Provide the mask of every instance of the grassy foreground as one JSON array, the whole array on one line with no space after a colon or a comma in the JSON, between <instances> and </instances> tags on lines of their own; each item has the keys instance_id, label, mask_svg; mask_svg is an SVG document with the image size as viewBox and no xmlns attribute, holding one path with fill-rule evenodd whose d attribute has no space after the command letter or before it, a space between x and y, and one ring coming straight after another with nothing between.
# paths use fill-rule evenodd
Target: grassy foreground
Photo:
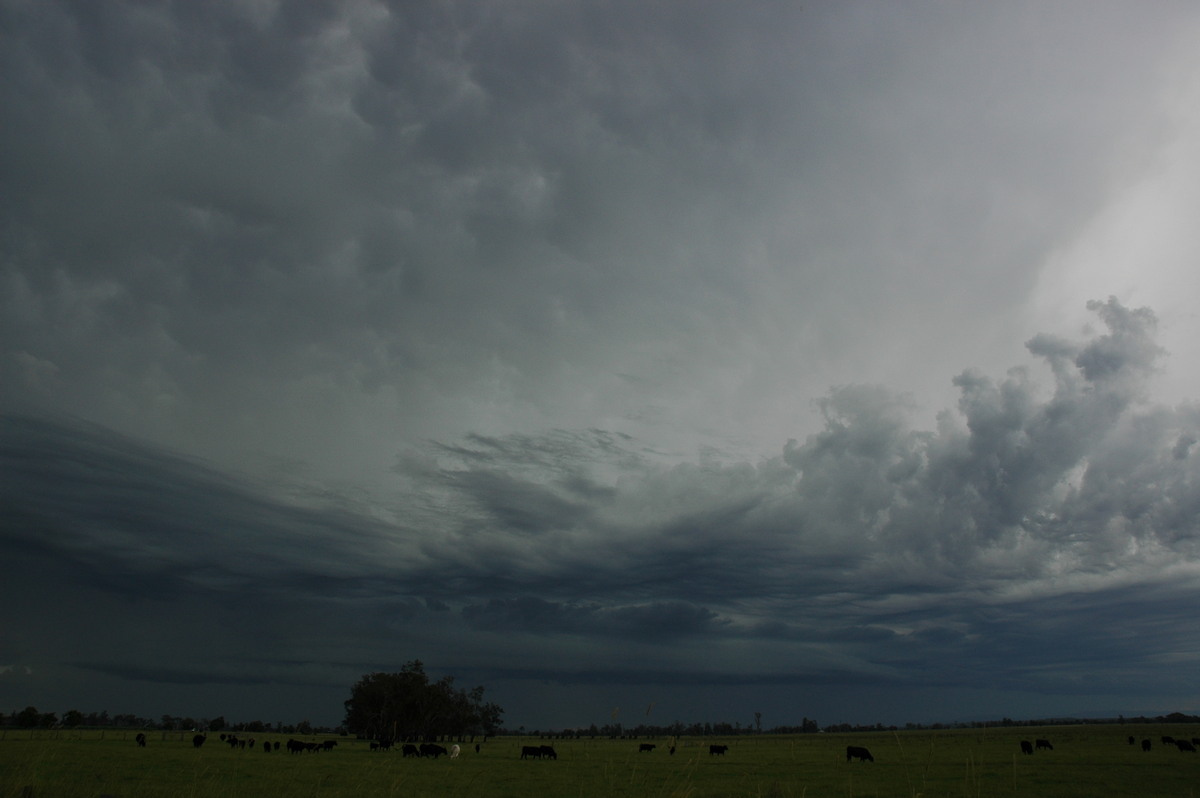
<instances>
[{"instance_id":1,"label":"grassy foreground","mask_svg":"<svg viewBox=\"0 0 1200 798\"><path fill-rule=\"evenodd\" d=\"M260 743L287 737L259 734L254 749L232 751L213 734L201 749L192 748L191 734L148 732L146 749L135 746L133 731L34 732L9 730L0 734L0 798L148 798L155 795L182 798L370 798L374 796L491 798L594 797L602 796L715 798L723 796L821 797L898 796L930 798L945 796L1020 796L1042 798L1065 796L1139 796L1200 798L1200 755L1160 744L1160 736L1200 737L1200 727L1113 725L787 736L748 736L719 739L681 739L674 756L667 753L667 741L553 740L497 738L484 743L479 754L465 744L460 759L416 760L393 752L371 752L367 743L342 738L331 752L289 755L285 749L264 755ZM521 744L553 743L559 760L520 760ZM846 745L868 746L875 762L845 762ZM1022 755L1019 740L1049 739L1055 750ZM1151 752L1126 744L1129 735L1153 741ZM729 744L726 756L710 756L709 743ZM656 742L654 752L638 753L639 742Z\"/></svg>"}]
</instances>

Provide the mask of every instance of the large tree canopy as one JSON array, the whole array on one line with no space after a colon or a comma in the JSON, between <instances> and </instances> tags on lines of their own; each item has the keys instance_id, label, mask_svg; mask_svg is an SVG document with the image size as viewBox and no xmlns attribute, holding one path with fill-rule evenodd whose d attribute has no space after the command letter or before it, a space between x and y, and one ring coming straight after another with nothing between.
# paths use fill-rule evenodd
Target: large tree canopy
<instances>
[{"instance_id":1,"label":"large tree canopy","mask_svg":"<svg viewBox=\"0 0 1200 798\"><path fill-rule=\"evenodd\" d=\"M483 702L484 687L477 686L468 691L453 688L454 677L448 676L431 683L419 659L405 664L399 673L367 673L353 686L350 698L344 702L346 713L344 725L352 733L375 737L423 739L436 736L495 733L504 711L498 704Z\"/></svg>"}]
</instances>

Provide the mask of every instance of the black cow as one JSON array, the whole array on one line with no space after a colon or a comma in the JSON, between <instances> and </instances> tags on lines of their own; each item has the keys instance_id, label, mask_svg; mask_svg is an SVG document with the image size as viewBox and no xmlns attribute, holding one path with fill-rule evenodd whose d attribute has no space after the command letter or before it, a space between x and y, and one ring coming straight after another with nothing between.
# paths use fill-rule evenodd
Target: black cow
<instances>
[{"instance_id":1,"label":"black cow","mask_svg":"<svg viewBox=\"0 0 1200 798\"><path fill-rule=\"evenodd\" d=\"M322 750L328 751L332 750L337 744L337 740L326 740L321 744Z\"/></svg>"},{"instance_id":2,"label":"black cow","mask_svg":"<svg viewBox=\"0 0 1200 798\"><path fill-rule=\"evenodd\" d=\"M206 740L206 735L202 734L196 734L192 741L194 748L199 748L203 745Z\"/></svg>"},{"instance_id":3,"label":"black cow","mask_svg":"<svg viewBox=\"0 0 1200 798\"><path fill-rule=\"evenodd\" d=\"M307 749L303 742L293 739L289 739L286 744L288 752L292 754L302 753Z\"/></svg>"},{"instance_id":4,"label":"black cow","mask_svg":"<svg viewBox=\"0 0 1200 798\"><path fill-rule=\"evenodd\" d=\"M1161 737L1161 743L1164 745L1172 745L1176 743L1173 737L1165 735Z\"/></svg>"},{"instance_id":5,"label":"black cow","mask_svg":"<svg viewBox=\"0 0 1200 798\"><path fill-rule=\"evenodd\" d=\"M1020 743L1020 748L1023 754L1033 755L1034 749L1032 743L1026 740L1022 740Z\"/></svg>"},{"instance_id":6,"label":"black cow","mask_svg":"<svg viewBox=\"0 0 1200 798\"><path fill-rule=\"evenodd\" d=\"M1053 747L1049 741L1045 739L1035 739L1035 748L1039 750L1044 749L1053 750Z\"/></svg>"},{"instance_id":7,"label":"black cow","mask_svg":"<svg viewBox=\"0 0 1200 798\"><path fill-rule=\"evenodd\" d=\"M416 745L410 743L408 744L404 744L402 748L402 753L404 757L419 757L420 753Z\"/></svg>"},{"instance_id":8,"label":"black cow","mask_svg":"<svg viewBox=\"0 0 1200 798\"><path fill-rule=\"evenodd\" d=\"M1143 752L1147 752L1151 750L1152 745L1150 739L1143 739L1141 742L1141 747Z\"/></svg>"},{"instance_id":9,"label":"black cow","mask_svg":"<svg viewBox=\"0 0 1200 798\"><path fill-rule=\"evenodd\" d=\"M710 756L715 755L724 755L728 750L729 745L709 745L709 752Z\"/></svg>"},{"instance_id":10,"label":"black cow","mask_svg":"<svg viewBox=\"0 0 1200 798\"><path fill-rule=\"evenodd\" d=\"M146 747L146 737L144 733L138 733L135 738L136 743L138 747Z\"/></svg>"},{"instance_id":11,"label":"black cow","mask_svg":"<svg viewBox=\"0 0 1200 798\"><path fill-rule=\"evenodd\" d=\"M542 755L542 750L540 746L523 746L522 748L521 759L532 758L540 759Z\"/></svg>"},{"instance_id":12,"label":"black cow","mask_svg":"<svg viewBox=\"0 0 1200 798\"><path fill-rule=\"evenodd\" d=\"M643 743L639 745L639 752L652 752L656 748L656 744Z\"/></svg>"},{"instance_id":13,"label":"black cow","mask_svg":"<svg viewBox=\"0 0 1200 798\"><path fill-rule=\"evenodd\" d=\"M272 743L269 741L265 741L262 746L262 750L267 753L271 753L273 749Z\"/></svg>"},{"instance_id":14,"label":"black cow","mask_svg":"<svg viewBox=\"0 0 1200 798\"><path fill-rule=\"evenodd\" d=\"M1131 735L1129 736L1128 737L1128 744L1130 745L1134 745L1135 743L1135 737Z\"/></svg>"},{"instance_id":15,"label":"black cow","mask_svg":"<svg viewBox=\"0 0 1200 798\"><path fill-rule=\"evenodd\" d=\"M1176 745L1181 752L1196 752L1197 750L1193 743L1187 740L1181 739L1176 739Z\"/></svg>"},{"instance_id":16,"label":"black cow","mask_svg":"<svg viewBox=\"0 0 1200 798\"><path fill-rule=\"evenodd\" d=\"M422 757L431 757L435 759L444 754L448 754L447 749L440 745L429 743L425 743L420 746L420 753Z\"/></svg>"},{"instance_id":17,"label":"black cow","mask_svg":"<svg viewBox=\"0 0 1200 798\"><path fill-rule=\"evenodd\" d=\"M867 748L858 746L847 746L846 751L846 760L848 763L851 759L856 758L861 762L874 761L873 757Z\"/></svg>"},{"instance_id":18,"label":"black cow","mask_svg":"<svg viewBox=\"0 0 1200 798\"><path fill-rule=\"evenodd\" d=\"M540 748L542 758L547 758L557 760L557 755L555 749L549 745L541 745Z\"/></svg>"}]
</instances>

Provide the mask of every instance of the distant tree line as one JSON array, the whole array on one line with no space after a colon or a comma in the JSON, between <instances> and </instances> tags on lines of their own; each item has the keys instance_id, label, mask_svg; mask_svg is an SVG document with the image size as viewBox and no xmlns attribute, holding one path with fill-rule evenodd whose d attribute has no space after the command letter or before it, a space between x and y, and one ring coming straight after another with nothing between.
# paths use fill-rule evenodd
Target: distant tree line
<instances>
[{"instance_id":1,"label":"distant tree line","mask_svg":"<svg viewBox=\"0 0 1200 798\"><path fill-rule=\"evenodd\" d=\"M504 729L498 726L503 710L495 704L483 702L483 687L466 691L454 689L452 676L430 683L419 660L412 661L397 674L367 674L352 689L352 698L346 701L346 723L340 727L315 726L306 720L294 724L266 723L260 720L229 722L221 715L210 719L166 715L154 720L131 714L110 714L106 711L85 713L74 709L62 713L42 712L32 706L6 714L0 711L0 727L30 729L108 728L174 731L237 732L292 734L357 734L374 737L389 736L394 739L506 734L561 738L627 738L681 736L733 736L765 733L776 734L900 731L1085 724L1147 724L1200 723L1200 716L1176 712L1163 715L1107 718L1047 718L1019 720L1008 718L968 722L894 725L874 724L833 724L822 727L806 716L799 725L780 725L763 730L758 716L753 724L727 722L656 725L643 723L628 728L619 723L551 730Z\"/></svg>"},{"instance_id":2,"label":"distant tree line","mask_svg":"<svg viewBox=\"0 0 1200 798\"><path fill-rule=\"evenodd\" d=\"M275 723L271 724L257 720L245 722L228 723L222 715L211 719L164 715L157 721L132 714L120 714L110 715L107 711L84 713L74 709L63 713L61 718L54 712L40 712L36 707L30 706L22 710L7 714L0 712L0 727L34 729L108 728L174 731L222 731L294 734L340 733L341 729L324 726L314 726L307 720L294 724Z\"/></svg>"},{"instance_id":3,"label":"distant tree line","mask_svg":"<svg viewBox=\"0 0 1200 798\"><path fill-rule=\"evenodd\" d=\"M739 722L713 722L685 724L679 721L666 725L659 725L642 723L628 727L618 723L564 729L556 731L535 729L527 730L523 727L502 730L500 734L511 734L543 737L633 739L644 737L693 736L731 736L755 734L788 734L815 733L821 730L816 721L805 717L799 726L777 726L764 731L758 722L743 725Z\"/></svg>"}]
</instances>

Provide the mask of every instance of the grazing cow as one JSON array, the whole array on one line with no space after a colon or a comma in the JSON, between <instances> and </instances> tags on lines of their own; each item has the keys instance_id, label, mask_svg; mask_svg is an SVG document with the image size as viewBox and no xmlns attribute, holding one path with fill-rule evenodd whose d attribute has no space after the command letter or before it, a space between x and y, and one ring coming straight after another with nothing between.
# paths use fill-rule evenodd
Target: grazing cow
<instances>
[{"instance_id":1,"label":"grazing cow","mask_svg":"<svg viewBox=\"0 0 1200 798\"><path fill-rule=\"evenodd\" d=\"M542 755L542 750L540 746L522 746L521 759L532 758L540 759Z\"/></svg>"},{"instance_id":2,"label":"grazing cow","mask_svg":"<svg viewBox=\"0 0 1200 798\"><path fill-rule=\"evenodd\" d=\"M303 742L293 739L289 739L286 745L288 752L292 754L302 753L307 749Z\"/></svg>"},{"instance_id":3,"label":"grazing cow","mask_svg":"<svg viewBox=\"0 0 1200 798\"><path fill-rule=\"evenodd\" d=\"M1141 747L1143 752L1147 752L1151 750L1151 741L1148 739L1143 739L1141 742Z\"/></svg>"},{"instance_id":4,"label":"grazing cow","mask_svg":"<svg viewBox=\"0 0 1200 798\"><path fill-rule=\"evenodd\" d=\"M206 735L202 734L196 734L192 741L194 748L199 748L203 745L206 740Z\"/></svg>"},{"instance_id":5,"label":"grazing cow","mask_svg":"<svg viewBox=\"0 0 1200 798\"><path fill-rule=\"evenodd\" d=\"M557 760L557 755L555 750L552 746L546 745L541 745L540 748L542 758L547 758Z\"/></svg>"},{"instance_id":6,"label":"grazing cow","mask_svg":"<svg viewBox=\"0 0 1200 798\"><path fill-rule=\"evenodd\" d=\"M1176 739L1176 745L1180 752L1196 752L1197 750L1193 743L1187 740L1181 739Z\"/></svg>"},{"instance_id":7,"label":"grazing cow","mask_svg":"<svg viewBox=\"0 0 1200 798\"><path fill-rule=\"evenodd\" d=\"M1020 743L1020 748L1023 754L1033 755L1034 749L1032 743L1026 740L1022 740Z\"/></svg>"},{"instance_id":8,"label":"grazing cow","mask_svg":"<svg viewBox=\"0 0 1200 798\"><path fill-rule=\"evenodd\" d=\"M639 752L652 752L656 748L656 744L643 743L639 745Z\"/></svg>"},{"instance_id":9,"label":"grazing cow","mask_svg":"<svg viewBox=\"0 0 1200 798\"><path fill-rule=\"evenodd\" d=\"M1176 743L1173 737L1165 735L1161 737L1161 743L1164 745L1172 745Z\"/></svg>"},{"instance_id":10,"label":"grazing cow","mask_svg":"<svg viewBox=\"0 0 1200 798\"><path fill-rule=\"evenodd\" d=\"M451 745L450 754L450 758L454 759L455 758L459 757L461 750L460 746L457 744Z\"/></svg>"},{"instance_id":11,"label":"grazing cow","mask_svg":"<svg viewBox=\"0 0 1200 798\"><path fill-rule=\"evenodd\" d=\"M847 746L846 751L846 761L849 762L853 758L857 758L860 762L874 761L873 757L867 748L856 746Z\"/></svg>"},{"instance_id":12,"label":"grazing cow","mask_svg":"<svg viewBox=\"0 0 1200 798\"><path fill-rule=\"evenodd\" d=\"M475 753L480 753L481 748L479 743L476 743L474 747Z\"/></svg>"},{"instance_id":13,"label":"grazing cow","mask_svg":"<svg viewBox=\"0 0 1200 798\"><path fill-rule=\"evenodd\" d=\"M672 755L674 754L676 750L676 746L673 745L669 747L669 754Z\"/></svg>"},{"instance_id":14,"label":"grazing cow","mask_svg":"<svg viewBox=\"0 0 1200 798\"><path fill-rule=\"evenodd\" d=\"M1035 748L1039 750L1044 749L1053 750L1053 747L1049 741L1045 739L1035 739Z\"/></svg>"},{"instance_id":15,"label":"grazing cow","mask_svg":"<svg viewBox=\"0 0 1200 798\"><path fill-rule=\"evenodd\" d=\"M138 733L135 738L136 743L138 747L146 747L146 737L144 733Z\"/></svg>"},{"instance_id":16,"label":"grazing cow","mask_svg":"<svg viewBox=\"0 0 1200 798\"><path fill-rule=\"evenodd\" d=\"M728 750L729 745L709 745L709 752L710 756L715 755L724 755Z\"/></svg>"},{"instance_id":17,"label":"grazing cow","mask_svg":"<svg viewBox=\"0 0 1200 798\"><path fill-rule=\"evenodd\" d=\"M321 744L322 750L328 751L332 750L337 744L337 740L326 740Z\"/></svg>"},{"instance_id":18,"label":"grazing cow","mask_svg":"<svg viewBox=\"0 0 1200 798\"><path fill-rule=\"evenodd\" d=\"M425 743L420 746L420 753L422 757L431 757L436 759L441 755L448 753L447 749L440 745L429 743Z\"/></svg>"},{"instance_id":19,"label":"grazing cow","mask_svg":"<svg viewBox=\"0 0 1200 798\"><path fill-rule=\"evenodd\" d=\"M402 748L402 753L404 757L419 757L420 753L416 745L412 744L404 744Z\"/></svg>"}]
</instances>

